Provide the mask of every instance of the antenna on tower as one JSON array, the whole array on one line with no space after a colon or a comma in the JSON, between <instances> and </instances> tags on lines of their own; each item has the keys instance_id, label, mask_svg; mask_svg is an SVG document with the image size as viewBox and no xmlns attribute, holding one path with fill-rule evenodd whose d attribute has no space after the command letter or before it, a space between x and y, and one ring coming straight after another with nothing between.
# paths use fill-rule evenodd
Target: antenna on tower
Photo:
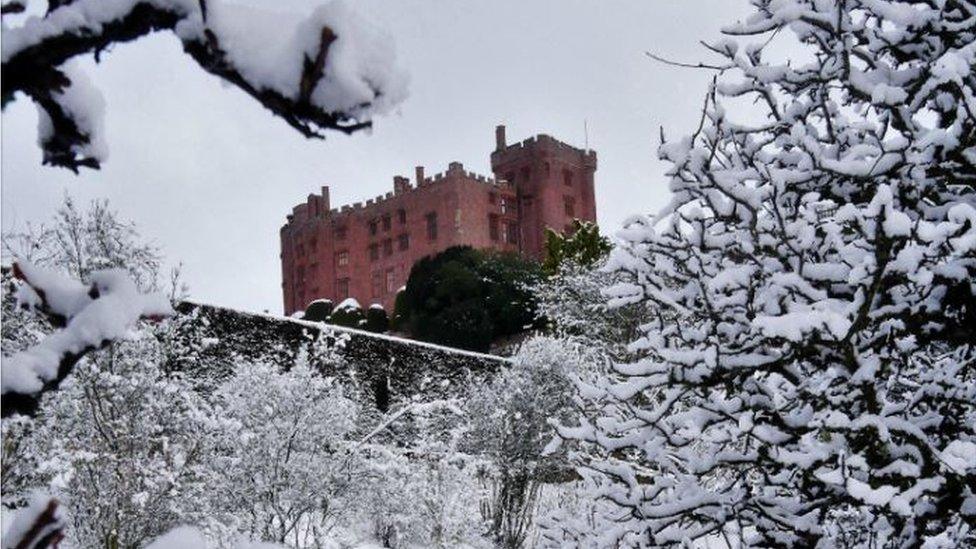
<instances>
[{"instance_id":1,"label":"antenna on tower","mask_svg":"<svg viewBox=\"0 0 976 549\"><path fill-rule=\"evenodd\" d=\"M585 150L588 154L589 151L588 136L588 127L586 118L584 118L584 144Z\"/></svg>"}]
</instances>

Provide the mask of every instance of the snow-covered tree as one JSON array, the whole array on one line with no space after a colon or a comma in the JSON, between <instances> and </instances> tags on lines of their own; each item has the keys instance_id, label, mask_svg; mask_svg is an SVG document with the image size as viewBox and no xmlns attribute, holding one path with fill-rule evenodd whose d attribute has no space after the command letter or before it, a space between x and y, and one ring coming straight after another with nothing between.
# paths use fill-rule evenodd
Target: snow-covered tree
<instances>
[{"instance_id":1,"label":"snow-covered tree","mask_svg":"<svg viewBox=\"0 0 976 549\"><path fill-rule=\"evenodd\" d=\"M80 167L98 168L108 154L104 136L105 101L74 59L92 53L97 61L111 47L159 31L172 32L181 42L184 50L201 68L244 92L307 137L320 137L327 128L349 133L369 126L371 115L389 110L405 97L405 76L396 67L392 41L339 0L323 4L304 17L232 3L207 0L130 0L107 2L103 0L53 0L48 2L11 0L3 4L4 28L2 40L2 100L5 107L19 92L29 96L40 110L39 141L44 153L44 163L77 171Z\"/></svg>"},{"instance_id":2,"label":"snow-covered tree","mask_svg":"<svg viewBox=\"0 0 976 549\"><path fill-rule=\"evenodd\" d=\"M625 273L610 272L603 268L602 262L588 266L570 260L560 263L556 272L533 285L532 290L537 302L537 314L546 320L548 329L556 337L567 338L590 345L611 357L621 359L629 355L628 346L639 334L639 326L661 311L652 310L642 303L611 307L603 293L604 289L619 282L633 279Z\"/></svg>"},{"instance_id":3,"label":"snow-covered tree","mask_svg":"<svg viewBox=\"0 0 976 549\"><path fill-rule=\"evenodd\" d=\"M593 544L672 545L713 537L734 546L958 547L976 544L976 248L976 7L968 1L753 0L754 14L724 31L732 36L708 47L723 59L712 66L722 72L707 98L699 129L692 137L662 144L660 155L671 163L672 204L656 218L637 216L627 222L610 265L635 278L609 291L616 304L647 303L668 313L647 325L634 346L645 358L616 368L604 383L584 388L590 414L579 425L560 432L589 446L581 469L618 510L615 527L594 533ZM789 62L769 54L769 44L781 44L794 36L799 57ZM736 119L725 105L746 105L744 98L759 108Z\"/></svg>"},{"instance_id":4,"label":"snow-covered tree","mask_svg":"<svg viewBox=\"0 0 976 549\"><path fill-rule=\"evenodd\" d=\"M358 407L339 384L310 368L306 358L302 357L285 373L276 366L260 364L244 365L216 391L214 406L228 427L217 440L217 456L211 460L212 508L224 531L216 533L223 537L243 534L249 538L286 543L294 547L316 547L321 545L338 522L351 514L354 508L352 498L360 487L362 460L355 449Z\"/></svg>"},{"instance_id":5,"label":"snow-covered tree","mask_svg":"<svg viewBox=\"0 0 976 549\"><path fill-rule=\"evenodd\" d=\"M381 431L362 446L366 475L361 493L360 520L370 525L373 538L385 547L440 547L491 547L479 510L483 495L479 478L485 462L483 458L461 452L459 446L469 427L466 414L454 401L433 401L424 403L414 402L391 412L380 423Z\"/></svg>"},{"instance_id":6,"label":"snow-covered tree","mask_svg":"<svg viewBox=\"0 0 976 549\"><path fill-rule=\"evenodd\" d=\"M58 394L46 399L29 428L10 437L5 424L5 442L19 445L15 463L4 463L22 474L4 481L5 498L22 497L36 487L44 487L64 505L68 539L80 547L139 547L178 524L203 522L206 508L200 504L205 498L215 421L205 400L193 390L190 381L161 371L159 346L151 334L143 333L141 338L116 344L110 349L80 363Z\"/></svg>"},{"instance_id":7,"label":"snow-covered tree","mask_svg":"<svg viewBox=\"0 0 976 549\"><path fill-rule=\"evenodd\" d=\"M68 195L50 225L32 225L3 235L4 260L14 265L4 271L2 343L6 361L0 377L4 398L3 413L29 413L37 407L37 395L55 389L70 372L74 364L89 352L106 346L114 339L125 336L140 318L167 316L171 311L168 301L159 292L165 285L159 280L163 260L160 250L140 236L133 223L121 220L105 201L93 201L86 211L79 210ZM171 300L183 297L186 291L177 269L172 270L167 291Z\"/></svg>"},{"instance_id":8,"label":"snow-covered tree","mask_svg":"<svg viewBox=\"0 0 976 549\"><path fill-rule=\"evenodd\" d=\"M66 196L49 224L29 225L7 232L2 237L4 259L9 262L19 259L28 261L35 265L61 272L77 279L87 279L94 271L113 268L125 270L142 291L168 290L172 299L183 297L187 289L179 279L179 269L175 269L170 278L177 280L167 288L161 279L164 260L160 248L147 240L140 234L134 222L122 219L106 200L93 200L86 210L79 209L70 195Z\"/></svg>"},{"instance_id":9,"label":"snow-covered tree","mask_svg":"<svg viewBox=\"0 0 976 549\"><path fill-rule=\"evenodd\" d=\"M574 419L574 383L599 358L580 344L571 341L539 337L527 341L513 358L513 366L472 391L464 405L470 424L462 449L486 460L484 475L486 490L482 511L489 526L490 533L500 546L511 548L522 547L532 527L540 492L544 483L562 480L571 470L560 454L547 455L544 451L556 434L550 422Z\"/></svg>"}]
</instances>

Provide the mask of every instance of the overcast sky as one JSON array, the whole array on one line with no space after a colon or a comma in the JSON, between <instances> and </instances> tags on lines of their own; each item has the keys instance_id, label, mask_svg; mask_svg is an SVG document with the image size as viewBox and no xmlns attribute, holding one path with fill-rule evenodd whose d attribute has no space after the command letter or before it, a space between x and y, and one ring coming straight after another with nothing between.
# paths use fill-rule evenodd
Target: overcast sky
<instances>
[{"instance_id":1,"label":"overcast sky","mask_svg":"<svg viewBox=\"0 0 976 549\"><path fill-rule=\"evenodd\" d=\"M414 165L424 165L429 173L443 171L451 160L462 161L469 170L488 174L495 124L507 124L510 143L542 132L581 147L587 120L590 146L600 155L596 181L598 219L605 232L614 232L629 214L658 211L668 201L666 166L655 159L659 126L674 138L690 132L696 124L709 74L665 66L645 57L646 50L683 61L709 59L698 41L717 38L721 27L745 16L747 6L743 0L508 0L502 1L366 0L353 3L387 29L395 40L399 64L410 73L410 96L397 112L377 119L373 132L308 141L245 95L199 69L171 35L162 34L115 47L98 65L84 61L107 103L107 137L111 155L101 170L75 174L42 166L36 141L37 109L22 96L2 114L2 230L49 219L66 191L80 201L106 197L123 218L135 220L144 234L160 245L171 262L182 261L193 299L240 308L282 312L278 231L291 207L322 186L330 184L333 206L364 200L391 190L393 174L412 175ZM267 0L266 4L306 9L312 1Z\"/></svg>"}]
</instances>

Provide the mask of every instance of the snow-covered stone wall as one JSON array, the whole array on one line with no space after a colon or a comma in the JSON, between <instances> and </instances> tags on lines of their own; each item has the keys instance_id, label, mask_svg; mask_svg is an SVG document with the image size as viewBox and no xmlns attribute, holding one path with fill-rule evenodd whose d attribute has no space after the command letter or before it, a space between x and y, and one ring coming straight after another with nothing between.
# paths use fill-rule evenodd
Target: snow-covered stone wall
<instances>
[{"instance_id":1,"label":"snow-covered stone wall","mask_svg":"<svg viewBox=\"0 0 976 549\"><path fill-rule=\"evenodd\" d=\"M179 339L178 352L171 357L172 367L187 370L201 369L201 375L224 375L234 368L257 362L271 362L288 365L301 350L320 345L332 353L311 353L309 360L325 374L342 379L355 380L360 388L370 393L376 406L384 411L394 404L418 400L423 401L462 396L471 382L491 376L509 363L505 358L455 349L353 329L268 315L250 313L193 302L183 302L177 308L179 314L174 320L173 337Z\"/></svg>"}]
</instances>

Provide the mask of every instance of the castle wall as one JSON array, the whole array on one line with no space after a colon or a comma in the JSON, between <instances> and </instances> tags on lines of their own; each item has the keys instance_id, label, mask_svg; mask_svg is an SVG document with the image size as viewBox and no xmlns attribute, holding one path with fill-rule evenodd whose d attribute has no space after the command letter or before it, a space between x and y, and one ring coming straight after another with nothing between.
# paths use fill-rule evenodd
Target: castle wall
<instances>
[{"instance_id":1,"label":"castle wall","mask_svg":"<svg viewBox=\"0 0 976 549\"><path fill-rule=\"evenodd\" d=\"M414 262L457 245L522 253L528 257L541 260L544 252L544 228L564 231L574 218L596 221L593 187L596 153L583 151L543 135L509 146L504 143L504 126L495 131L498 145L490 157L495 180L466 171L460 163L451 163L447 171L428 178L418 166L414 186L406 177L394 177L393 192L364 202L335 209L330 208L328 187L323 187L320 195L308 195L306 202L295 207L281 231L282 288L285 314L304 309L312 300L326 298L337 303L352 296L365 308L376 302L392 313L397 290L405 285Z\"/></svg>"},{"instance_id":2,"label":"castle wall","mask_svg":"<svg viewBox=\"0 0 976 549\"><path fill-rule=\"evenodd\" d=\"M364 308L376 303L392 312L397 290L405 285L412 265L420 259L458 245L518 252L517 242L505 242L501 227L493 240L489 216L497 216L500 226L518 222L514 212L502 213L502 201L514 205L514 189L464 170L461 164L453 163L446 172L425 178L414 188L403 177L395 180L395 192L358 204L315 215L314 200L297 208L281 231L284 307L286 314L302 309L315 299L328 298L337 303L348 297L354 297Z\"/></svg>"}]
</instances>

